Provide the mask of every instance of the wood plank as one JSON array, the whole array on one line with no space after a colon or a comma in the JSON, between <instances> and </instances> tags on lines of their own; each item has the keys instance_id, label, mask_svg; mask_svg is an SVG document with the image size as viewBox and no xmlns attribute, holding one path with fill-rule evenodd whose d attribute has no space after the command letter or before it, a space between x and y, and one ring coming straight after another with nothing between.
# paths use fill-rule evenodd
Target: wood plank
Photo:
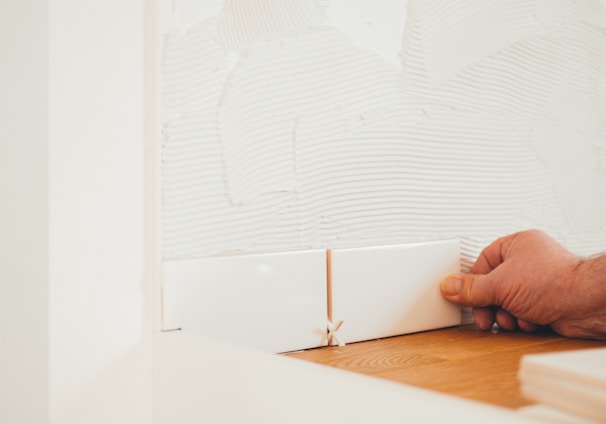
<instances>
[{"instance_id":1,"label":"wood plank","mask_svg":"<svg viewBox=\"0 0 606 424\"><path fill-rule=\"evenodd\" d=\"M533 403L521 396L517 376L520 359L524 354L550 352L606 346L605 342L564 338L548 330L536 333L479 331L472 324L445 329L350 344L342 347L334 346L289 353L288 356L415 386L509 408L517 408Z\"/></svg>"}]
</instances>

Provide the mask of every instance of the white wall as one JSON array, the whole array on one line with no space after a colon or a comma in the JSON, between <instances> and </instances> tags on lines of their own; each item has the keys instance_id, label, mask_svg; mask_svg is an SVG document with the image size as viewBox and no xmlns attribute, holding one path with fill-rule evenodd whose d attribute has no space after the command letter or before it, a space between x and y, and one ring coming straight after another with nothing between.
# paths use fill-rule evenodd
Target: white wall
<instances>
[{"instance_id":1,"label":"white wall","mask_svg":"<svg viewBox=\"0 0 606 424\"><path fill-rule=\"evenodd\" d=\"M47 2L43 0L7 0L0 2L0 293L0 421L4 423L46 423L48 418L48 357L49 353L48 332L49 262L48 175L48 42Z\"/></svg>"},{"instance_id":2,"label":"white wall","mask_svg":"<svg viewBox=\"0 0 606 424\"><path fill-rule=\"evenodd\" d=\"M50 304L50 391L52 423L149 423L151 419L151 322L148 308L151 290L144 277L144 55L144 2L60 0L50 0L50 53Z\"/></svg>"},{"instance_id":3,"label":"white wall","mask_svg":"<svg viewBox=\"0 0 606 424\"><path fill-rule=\"evenodd\" d=\"M48 0L7 0L0 2L0 164L1 219L0 224L0 265L2 292L0 299L0 421L8 423L151 423L151 288L144 274L144 32L145 2Z\"/></svg>"}]
</instances>

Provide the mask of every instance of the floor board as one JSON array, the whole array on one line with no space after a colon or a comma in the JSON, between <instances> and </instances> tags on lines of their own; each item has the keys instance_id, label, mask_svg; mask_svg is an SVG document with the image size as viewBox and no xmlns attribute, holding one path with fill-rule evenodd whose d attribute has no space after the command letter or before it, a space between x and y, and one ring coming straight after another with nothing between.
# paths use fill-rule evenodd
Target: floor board
<instances>
[{"instance_id":1,"label":"floor board","mask_svg":"<svg viewBox=\"0 0 606 424\"><path fill-rule=\"evenodd\" d=\"M516 408L532 404L521 396L517 376L520 358L525 354L550 352L606 346L606 342L568 339L549 331L531 334L519 332L498 332L477 330L472 324L457 327L350 344L342 347L325 347L287 354L288 356L394 381L510 408Z\"/></svg>"}]
</instances>

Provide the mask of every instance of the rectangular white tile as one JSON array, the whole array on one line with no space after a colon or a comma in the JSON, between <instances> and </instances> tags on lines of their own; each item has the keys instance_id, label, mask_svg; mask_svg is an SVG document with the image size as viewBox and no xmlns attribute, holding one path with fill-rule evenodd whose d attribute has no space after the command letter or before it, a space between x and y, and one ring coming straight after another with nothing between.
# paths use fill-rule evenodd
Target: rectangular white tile
<instances>
[{"instance_id":1,"label":"rectangular white tile","mask_svg":"<svg viewBox=\"0 0 606 424\"><path fill-rule=\"evenodd\" d=\"M163 265L163 329L181 328L190 333L252 347L271 352L281 352L326 345L326 323L327 309L326 286L326 259L324 250L294 252L167 261Z\"/></svg>"},{"instance_id":2,"label":"rectangular white tile","mask_svg":"<svg viewBox=\"0 0 606 424\"><path fill-rule=\"evenodd\" d=\"M333 322L344 321L337 335L346 343L404 334L457 325L461 323L461 311L459 307L448 302L441 297L439 290L440 280L448 274L460 272L459 245L457 240L447 240L422 243L362 248L336 249L331 251L331 272L332 316Z\"/></svg>"}]
</instances>

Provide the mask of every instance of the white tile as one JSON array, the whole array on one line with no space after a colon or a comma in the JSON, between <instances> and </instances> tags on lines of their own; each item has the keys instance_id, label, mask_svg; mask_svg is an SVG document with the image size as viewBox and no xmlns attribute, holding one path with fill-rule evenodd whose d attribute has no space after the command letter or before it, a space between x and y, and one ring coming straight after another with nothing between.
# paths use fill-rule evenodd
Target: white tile
<instances>
[{"instance_id":1,"label":"white tile","mask_svg":"<svg viewBox=\"0 0 606 424\"><path fill-rule=\"evenodd\" d=\"M188 332L273 352L281 352L326 345L326 318L327 314L326 283L326 262L324 250L314 250L273 254L238 256L172 261L166 261L163 265L163 329L181 328Z\"/></svg>"},{"instance_id":2,"label":"white tile","mask_svg":"<svg viewBox=\"0 0 606 424\"><path fill-rule=\"evenodd\" d=\"M345 343L410 333L456 325L461 323L461 312L460 308L444 300L439 293L439 281L448 274L460 272L458 241L449 240L444 241L364 248L337 249L331 250L332 322L344 321L338 334Z\"/></svg>"},{"instance_id":3,"label":"white tile","mask_svg":"<svg viewBox=\"0 0 606 424\"><path fill-rule=\"evenodd\" d=\"M518 376L521 385L520 390L525 397L564 412L598 422L606 422L606 409L603 404L606 399L606 348L598 348L561 352L555 352L525 355L521 361Z\"/></svg>"},{"instance_id":4,"label":"white tile","mask_svg":"<svg viewBox=\"0 0 606 424\"><path fill-rule=\"evenodd\" d=\"M533 419L543 423L558 424L595 424L597 421L582 418L581 416L566 413L561 410L550 407L543 404L534 404L522 407L517 409L516 413L523 417Z\"/></svg>"}]
</instances>

